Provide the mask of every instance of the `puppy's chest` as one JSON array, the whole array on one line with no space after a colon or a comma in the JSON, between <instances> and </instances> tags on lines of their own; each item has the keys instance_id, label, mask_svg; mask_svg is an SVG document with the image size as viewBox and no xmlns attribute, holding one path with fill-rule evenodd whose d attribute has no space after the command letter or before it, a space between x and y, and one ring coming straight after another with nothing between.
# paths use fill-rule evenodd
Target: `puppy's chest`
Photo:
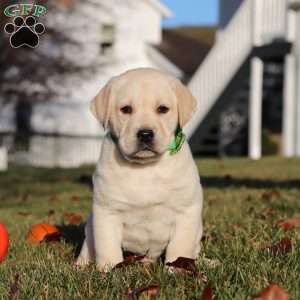
<instances>
[{"instance_id":1,"label":"puppy's chest","mask_svg":"<svg viewBox=\"0 0 300 300\"><path fill-rule=\"evenodd\" d=\"M109 198L109 206L118 210L131 210L132 207L146 209L156 206L160 206L160 208L168 207L176 209L181 205L186 205L186 197L191 191L191 186L175 176L163 176L153 173L152 175L149 171L149 174L145 174L130 176L129 174L114 182L103 182L102 186L105 186L105 198ZM119 182L117 186L115 182Z\"/></svg>"},{"instance_id":2,"label":"puppy's chest","mask_svg":"<svg viewBox=\"0 0 300 300\"><path fill-rule=\"evenodd\" d=\"M123 198L119 201L111 202L111 209L119 211L122 222L123 233L122 238L124 249L137 253L146 254L151 257L158 257L166 247L169 241L175 226L175 221L177 217L186 207L182 202L184 198L179 190L177 194L173 192L176 187L171 184L166 188L164 185L158 185L153 182L152 184L142 188L138 185L134 188L126 190L123 194Z\"/></svg>"},{"instance_id":3,"label":"puppy's chest","mask_svg":"<svg viewBox=\"0 0 300 300\"><path fill-rule=\"evenodd\" d=\"M176 212L171 208L158 205L147 209L135 209L130 212L123 212L121 216L123 226L122 243L124 248L130 251L143 254L149 253L148 254L153 257L159 256L165 247L166 247L174 228Z\"/></svg>"}]
</instances>

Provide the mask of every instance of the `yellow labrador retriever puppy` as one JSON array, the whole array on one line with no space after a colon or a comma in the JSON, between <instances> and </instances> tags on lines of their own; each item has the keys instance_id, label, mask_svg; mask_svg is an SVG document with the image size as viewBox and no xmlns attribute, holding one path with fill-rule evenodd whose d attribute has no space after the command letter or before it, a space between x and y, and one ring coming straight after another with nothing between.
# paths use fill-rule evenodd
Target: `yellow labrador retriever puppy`
<instances>
[{"instance_id":1,"label":"yellow labrador retriever puppy","mask_svg":"<svg viewBox=\"0 0 300 300\"><path fill-rule=\"evenodd\" d=\"M109 132L103 143L101 154L93 177L94 189L92 210L85 229L85 240L76 264L83 265L95 259L99 270L107 270L123 260L122 250L126 250L144 255L153 260L157 258L165 251L166 263L174 261L179 257L196 258L199 252L202 229L202 192L197 169L189 147L185 140L181 129L190 119L196 106L196 101L187 88L176 79L157 70L145 68L132 70L110 80L91 103L91 110L96 117Z\"/></svg>"}]
</instances>

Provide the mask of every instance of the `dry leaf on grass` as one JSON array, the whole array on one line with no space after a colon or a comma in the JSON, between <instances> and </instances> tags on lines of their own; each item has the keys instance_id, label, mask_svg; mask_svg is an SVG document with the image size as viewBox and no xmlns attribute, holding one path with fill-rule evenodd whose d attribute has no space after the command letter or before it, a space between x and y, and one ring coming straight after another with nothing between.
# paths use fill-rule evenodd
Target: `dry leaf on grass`
<instances>
[{"instance_id":1,"label":"dry leaf on grass","mask_svg":"<svg viewBox=\"0 0 300 300\"><path fill-rule=\"evenodd\" d=\"M22 217L27 217L33 215L29 212L18 212L17 214Z\"/></svg>"},{"instance_id":2,"label":"dry leaf on grass","mask_svg":"<svg viewBox=\"0 0 300 300\"><path fill-rule=\"evenodd\" d=\"M48 211L47 216L50 217L54 216L55 214L55 210L52 209Z\"/></svg>"},{"instance_id":3,"label":"dry leaf on grass","mask_svg":"<svg viewBox=\"0 0 300 300\"><path fill-rule=\"evenodd\" d=\"M276 216L278 213L279 212L272 208L266 208L261 212L260 217L264 219L265 219Z\"/></svg>"},{"instance_id":4,"label":"dry leaf on grass","mask_svg":"<svg viewBox=\"0 0 300 300\"><path fill-rule=\"evenodd\" d=\"M24 194L23 196L22 194L21 201L22 202L26 202L30 199L30 195L28 194Z\"/></svg>"},{"instance_id":5,"label":"dry leaf on grass","mask_svg":"<svg viewBox=\"0 0 300 300\"><path fill-rule=\"evenodd\" d=\"M290 298L287 292L275 284L271 284L266 288L262 290L259 294L252 299L254 300L289 300Z\"/></svg>"},{"instance_id":6,"label":"dry leaf on grass","mask_svg":"<svg viewBox=\"0 0 300 300\"><path fill-rule=\"evenodd\" d=\"M286 254L292 250L292 241L288 238L285 237L279 242L271 246L266 249L269 253L275 256Z\"/></svg>"},{"instance_id":7,"label":"dry leaf on grass","mask_svg":"<svg viewBox=\"0 0 300 300\"><path fill-rule=\"evenodd\" d=\"M261 197L262 197L263 200L269 201L273 199L277 199L281 197L281 193L277 190L272 190L270 191L264 192Z\"/></svg>"},{"instance_id":8,"label":"dry leaf on grass","mask_svg":"<svg viewBox=\"0 0 300 300\"><path fill-rule=\"evenodd\" d=\"M14 300L17 299L18 294L19 290L19 274L17 273L14 278L14 281L10 284L9 297L10 300Z\"/></svg>"},{"instance_id":9,"label":"dry leaf on grass","mask_svg":"<svg viewBox=\"0 0 300 300\"><path fill-rule=\"evenodd\" d=\"M195 259L187 258L183 257L179 257L173 262L168 262L166 265L170 267L174 268L181 273L190 273L194 274L197 273L196 265L195 263Z\"/></svg>"},{"instance_id":10,"label":"dry leaf on grass","mask_svg":"<svg viewBox=\"0 0 300 300\"><path fill-rule=\"evenodd\" d=\"M66 220L69 224L73 225L77 225L81 223L83 219L81 215L80 214L72 213L65 213L64 216L65 222Z\"/></svg>"},{"instance_id":11,"label":"dry leaf on grass","mask_svg":"<svg viewBox=\"0 0 300 300\"><path fill-rule=\"evenodd\" d=\"M284 220L281 220L277 222L277 225L287 231L288 230L292 229L293 228L300 228L300 217L297 217L288 219Z\"/></svg>"},{"instance_id":12,"label":"dry leaf on grass","mask_svg":"<svg viewBox=\"0 0 300 300\"><path fill-rule=\"evenodd\" d=\"M82 199L78 196L72 196L71 199L71 201L76 202L80 202L81 200Z\"/></svg>"},{"instance_id":13,"label":"dry leaf on grass","mask_svg":"<svg viewBox=\"0 0 300 300\"><path fill-rule=\"evenodd\" d=\"M125 299L129 300L133 300L137 299L142 295L147 297L147 299L152 299L156 298L158 292L160 287L158 284L152 284L154 285L145 286L131 290L128 291L127 298Z\"/></svg>"},{"instance_id":14,"label":"dry leaf on grass","mask_svg":"<svg viewBox=\"0 0 300 300\"><path fill-rule=\"evenodd\" d=\"M137 262L141 262L145 257L145 255L141 256L135 255L131 255L133 256L128 256L125 260L120 263L119 263L115 266L114 266L113 270L123 268L133 264Z\"/></svg>"},{"instance_id":15,"label":"dry leaf on grass","mask_svg":"<svg viewBox=\"0 0 300 300\"><path fill-rule=\"evenodd\" d=\"M205 288L200 299L203 300L213 300L213 290L210 284L208 284Z\"/></svg>"},{"instance_id":16,"label":"dry leaf on grass","mask_svg":"<svg viewBox=\"0 0 300 300\"><path fill-rule=\"evenodd\" d=\"M195 262L195 259L188 258L184 257L178 257L174 262L170 262L165 264L170 268L172 268L168 270L172 271L174 270L178 273L180 273L186 275L192 275L201 280L204 282L207 282L207 279L205 275L197 270Z\"/></svg>"},{"instance_id":17,"label":"dry leaf on grass","mask_svg":"<svg viewBox=\"0 0 300 300\"><path fill-rule=\"evenodd\" d=\"M56 202L60 201L60 199L58 195L54 194L55 195L50 196L49 201L52 202Z\"/></svg>"}]
</instances>

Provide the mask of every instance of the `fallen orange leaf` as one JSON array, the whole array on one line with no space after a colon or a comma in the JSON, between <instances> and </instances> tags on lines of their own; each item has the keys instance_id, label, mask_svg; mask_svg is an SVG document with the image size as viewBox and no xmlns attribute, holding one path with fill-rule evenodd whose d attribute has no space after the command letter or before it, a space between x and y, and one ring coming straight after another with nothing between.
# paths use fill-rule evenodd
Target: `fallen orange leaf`
<instances>
[{"instance_id":1,"label":"fallen orange leaf","mask_svg":"<svg viewBox=\"0 0 300 300\"><path fill-rule=\"evenodd\" d=\"M126 267L135 263L138 262L142 261L145 257L145 255L141 256L136 255L133 255L129 256L124 260L116 265L113 269L118 269Z\"/></svg>"},{"instance_id":2,"label":"fallen orange leaf","mask_svg":"<svg viewBox=\"0 0 300 300\"><path fill-rule=\"evenodd\" d=\"M153 299L156 298L158 292L160 287L156 284L152 285L138 288L137 289L129 290L127 297L127 300L131 300L138 299L142 294L146 296L148 300L149 299Z\"/></svg>"},{"instance_id":3,"label":"fallen orange leaf","mask_svg":"<svg viewBox=\"0 0 300 300\"><path fill-rule=\"evenodd\" d=\"M213 290L211 286L210 285L209 283L205 288L202 295L201 300L213 300Z\"/></svg>"},{"instance_id":4,"label":"fallen orange leaf","mask_svg":"<svg viewBox=\"0 0 300 300\"><path fill-rule=\"evenodd\" d=\"M288 230L294 228L300 228L300 217L296 217L294 218L287 219L285 220L281 220L277 222L277 225L285 230Z\"/></svg>"},{"instance_id":5,"label":"fallen orange leaf","mask_svg":"<svg viewBox=\"0 0 300 300\"><path fill-rule=\"evenodd\" d=\"M82 217L81 215L74 213L66 213L64 214L64 218L69 224L73 225L77 225L81 223L83 218Z\"/></svg>"},{"instance_id":6,"label":"fallen orange leaf","mask_svg":"<svg viewBox=\"0 0 300 300\"><path fill-rule=\"evenodd\" d=\"M76 202L82 201L80 200L82 199L78 196L72 196L71 201Z\"/></svg>"},{"instance_id":7,"label":"fallen orange leaf","mask_svg":"<svg viewBox=\"0 0 300 300\"><path fill-rule=\"evenodd\" d=\"M57 241L61 238L61 234L57 228L57 227L51 225L46 223L42 223L40 224L36 224L31 227L28 233L27 238L28 241L33 244L38 244L44 241L48 242Z\"/></svg>"},{"instance_id":8,"label":"fallen orange leaf","mask_svg":"<svg viewBox=\"0 0 300 300\"><path fill-rule=\"evenodd\" d=\"M254 300L288 300L290 299L288 293L277 285L275 284L271 284L266 288L261 291L257 296L252 299Z\"/></svg>"},{"instance_id":9,"label":"fallen orange leaf","mask_svg":"<svg viewBox=\"0 0 300 300\"><path fill-rule=\"evenodd\" d=\"M291 251L292 249L292 241L288 238L285 237L279 242L267 248L267 251L271 253L272 255L276 256L285 254Z\"/></svg>"}]
</instances>

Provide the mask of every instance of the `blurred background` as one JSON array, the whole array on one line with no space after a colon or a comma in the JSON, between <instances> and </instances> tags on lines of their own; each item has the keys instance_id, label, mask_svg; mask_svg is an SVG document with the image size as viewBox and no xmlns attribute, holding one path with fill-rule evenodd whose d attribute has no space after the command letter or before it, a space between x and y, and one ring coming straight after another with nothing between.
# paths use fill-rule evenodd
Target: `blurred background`
<instances>
[{"instance_id":1,"label":"blurred background","mask_svg":"<svg viewBox=\"0 0 300 300\"><path fill-rule=\"evenodd\" d=\"M190 0L95 0L7 1L0 2L1 15L0 46L0 169L7 169L7 162L46 167L76 167L97 162L104 133L89 111L89 101L111 77L132 68L141 67L152 67L166 71L183 81L191 90L198 102L198 111L185 129L195 156L248 156L253 159L258 159L265 155L281 155L288 157L300 155L300 0L212 0L208 1ZM8 5L40 4L47 8L47 13L36 19L45 25L46 30L39 38L39 45L35 49L25 46L13 48L10 42L11 35L18 34L18 39L28 41L32 35L28 30L7 34L4 29L7 23L13 22L14 17L6 17L3 12Z\"/></svg>"}]
</instances>

